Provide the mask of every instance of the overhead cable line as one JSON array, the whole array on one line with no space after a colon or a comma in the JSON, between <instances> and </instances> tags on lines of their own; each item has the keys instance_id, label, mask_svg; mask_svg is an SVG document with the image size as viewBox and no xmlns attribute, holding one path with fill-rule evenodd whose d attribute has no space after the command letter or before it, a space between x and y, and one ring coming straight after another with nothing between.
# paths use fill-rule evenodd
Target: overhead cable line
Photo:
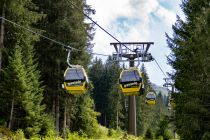
<instances>
[{"instance_id":1,"label":"overhead cable line","mask_svg":"<svg viewBox=\"0 0 210 140\"><path fill-rule=\"evenodd\" d=\"M154 60L155 62L165 77L166 79L167 77L165 73L156 60L155 58Z\"/></svg>"},{"instance_id":2,"label":"overhead cable line","mask_svg":"<svg viewBox=\"0 0 210 140\"><path fill-rule=\"evenodd\" d=\"M126 46L126 45L122 43L115 37L106 30L96 22L82 10L72 2L69 0L66 1L71 4L73 6L79 11L85 15L83 16L85 16L90 20L102 30L110 36L119 43L126 47L127 49L133 52L133 50L132 50ZM154 59L159 68L162 72L167 79L167 77L166 75L160 66L155 59Z\"/></svg>"},{"instance_id":3,"label":"overhead cable line","mask_svg":"<svg viewBox=\"0 0 210 140\"><path fill-rule=\"evenodd\" d=\"M121 41L120 41L110 33L101 26L89 16L85 13L84 12L83 10L82 10L72 2L69 0L66 1L69 3L79 11L84 14L84 16L88 18L90 20L102 30L115 40L119 43L126 47L126 48L132 52L134 51L132 50L125 45L126 44L121 43Z\"/></svg>"},{"instance_id":4,"label":"overhead cable line","mask_svg":"<svg viewBox=\"0 0 210 140\"><path fill-rule=\"evenodd\" d=\"M14 25L28 31L29 32L30 32L39 36L47 40L54 42L54 43L62 46L66 48L66 49L70 49L76 51L82 51L82 50L74 48L75 47L70 47L70 46L56 40L50 38L41 34L41 33L36 32L31 29L30 29L19 24L17 24L17 23L3 17L0 17L0 19L1 19ZM166 74L164 72L156 60L157 59L154 59L159 68L166 78L167 78ZM95 53L87 52L94 55L109 56L109 55L102 54L98 53ZM128 46L123 45L126 47ZM90 18L89 15L88 17ZM104 30L107 32L105 29Z\"/></svg>"},{"instance_id":5,"label":"overhead cable line","mask_svg":"<svg viewBox=\"0 0 210 140\"><path fill-rule=\"evenodd\" d=\"M51 41L55 43L56 44L60 45L68 49L76 50L77 51L81 51L81 50L71 47L68 45L66 45L63 43L50 38L43 35L37 32L33 31L33 30L23 26L14 22L3 17L0 17L0 19L1 19L10 23L23 29L28 31L29 32L30 32L39 36L46 39Z\"/></svg>"},{"instance_id":6,"label":"overhead cable line","mask_svg":"<svg viewBox=\"0 0 210 140\"><path fill-rule=\"evenodd\" d=\"M55 40L43 35L40 33L33 31L33 30L23 26L17 23L3 17L0 17L0 19L1 19L14 25L18 27L28 31L29 32L37 35L45 39L55 43L56 44L60 45L67 49L70 49L74 51L82 51L81 49L77 49L73 47L70 47L70 46L56 40ZM87 52L90 54L97 55L106 56L110 56L108 55L96 53Z\"/></svg>"},{"instance_id":7,"label":"overhead cable line","mask_svg":"<svg viewBox=\"0 0 210 140\"><path fill-rule=\"evenodd\" d=\"M115 40L119 43L121 44L129 50L133 52L133 50L132 50L126 46L126 45L122 43L115 37L106 30L96 22L82 10L76 5L72 2L69 0L66 1L69 3L79 11L82 13L84 13L82 14L90 20L102 30ZM154 59L159 68L162 72L167 79L167 77L166 75L160 66L155 59Z\"/></svg>"},{"instance_id":8,"label":"overhead cable line","mask_svg":"<svg viewBox=\"0 0 210 140\"><path fill-rule=\"evenodd\" d=\"M90 53L94 55L107 56L111 56L109 55L97 53L92 53L94 52Z\"/></svg>"}]
</instances>

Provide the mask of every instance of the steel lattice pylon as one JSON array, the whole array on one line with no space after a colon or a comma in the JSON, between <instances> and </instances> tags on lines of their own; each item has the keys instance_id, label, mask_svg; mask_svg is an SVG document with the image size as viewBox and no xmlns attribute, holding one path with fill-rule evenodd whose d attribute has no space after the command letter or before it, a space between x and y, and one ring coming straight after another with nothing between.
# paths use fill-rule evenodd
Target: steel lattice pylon
<instances>
[{"instance_id":1,"label":"steel lattice pylon","mask_svg":"<svg viewBox=\"0 0 210 140\"><path fill-rule=\"evenodd\" d=\"M115 60L121 62L125 61L129 61L129 65L130 67L134 67L135 60L139 63L137 65L138 67L140 64L140 62L149 62L154 60L151 54L152 53L148 53L149 47L155 43L151 42L122 42L120 43L110 43L110 45L113 45L116 51L113 55L113 58L115 58ZM131 95L133 96L129 96L128 105L128 133L136 136L137 133L136 128L136 102L135 95ZM128 60L123 60L122 58L126 58ZM134 59L138 59L136 60Z\"/></svg>"}]
</instances>

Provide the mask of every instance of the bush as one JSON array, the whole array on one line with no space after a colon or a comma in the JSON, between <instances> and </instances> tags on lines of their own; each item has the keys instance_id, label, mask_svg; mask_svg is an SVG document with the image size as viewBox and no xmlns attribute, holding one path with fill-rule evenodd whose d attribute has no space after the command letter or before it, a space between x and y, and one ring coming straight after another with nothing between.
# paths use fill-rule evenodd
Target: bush
<instances>
[{"instance_id":1,"label":"bush","mask_svg":"<svg viewBox=\"0 0 210 140\"><path fill-rule=\"evenodd\" d=\"M38 135L34 135L36 136L33 136L29 139L32 140L41 140L41 137Z\"/></svg>"},{"instance_id":2,"label":"bush","mask_svg":"<svg viewBox=\"0 0 210 140\"><path fill-rule=\"evenodd\" d=\"M0 126L0 139L8 139L6 138L11 139L12 135L13 137L13 132L11 131L7 128L6 127Z\"/></svg>"},{"instance_id":3,"label":"bush","mask_svg":"<svg viewBox=\"0 0 210 140\"><path fill-rule=\"evenodd\" d=\"M202 140L210 140L210 132L205 132L203 136L202 135Z\"/></svg>"},{"instance_id":4,"label":"bush","mask_svg":"<svg viewBox=\"0 0 210 140\"><path fill-rule=\"evenodd\" d=\"M96 133L92 136L95 138L102 138L107 137L108 133L108 129L107 128L100 125L96 125L98 126L94 129L97 129L95 131Z\"/></svg>"},{"instance_id":5,"label":"bush","mask_svg":"<svg viewBox=\"0 0 210 140\"><path fill-rule=\"evenodd\" d=\"M172 139L172 135L169 129L166 129L164 134L164 138L163 136L164 140L168 140Z\"/></svg>"},{"instance_id":6,"label":"bush","mask_svg":"<svg viewBox=\"0 0 210 140\"><path fill-rule=\"evenodd\" d=\"M18 129L12 139L15 140L26 140L24 134L24 133L20 128L19 131Z\"/></svg>"},{"instance_id":7,"label":"bush","mask_svg":"<svg viewBox=\"0 0 210 140\"><path fill-rule=\"evenodd\" d=\"M154 139L154 135L151 129L149 128L148 128L145 134L145 139Z\"/></svg>"},{"instance_id":8,"label":"bush","mask_svg":"<svg viewBox=\"0 0 210 140\"><path fill-rule=\"evenodd\" d=\"M56 134L54 130L50 130L46 133L48 134L41 139L44 140L64 140L61 138L56 136Z\"/></svg>"},{"instance_id":9,"label":"bush","mask_svg":"<svg viewBox=\"0 0 210 140\"><path fill-rule=\"evenodd\" d=\"M164 140L163 136L159 136L158 135L157 140Z\"/></svg>"},{"instance_id":10,"label":"bush","mask_svg":"<svg viewBox=\"0 0 210 140\"><path fill-rule=\"evenodd\" d=\"M72 133L68 133L68 135L67 140L87 140L87 137L83 135L81 136L76 132Z\"/></svg>"},{"instance_id":11,"label":"bush","mask_svg":"<svg viewBox=\"0 0 210 140\"><path fill-rule=\"evenodd\" d=\"M123 131L119 129L116 130L112 129L108 129L108 136L113 138L117 138L123 135Z\"/></svg>"}]
</instances>

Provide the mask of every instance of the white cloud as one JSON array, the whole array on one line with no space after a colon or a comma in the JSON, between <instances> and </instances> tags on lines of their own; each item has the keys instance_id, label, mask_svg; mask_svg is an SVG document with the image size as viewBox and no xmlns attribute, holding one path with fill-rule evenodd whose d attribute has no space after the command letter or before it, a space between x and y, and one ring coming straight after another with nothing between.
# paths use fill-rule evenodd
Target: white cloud
<instances>
[{"instance_id":1,"label":"white cloud","mask_svg":"<svg viewBox=\"0 0 210 140\"><path fill-rule=\"evenodd\" d=\"M166 32L170 34L172 33L171 26L175 22L176 18L176 13L181 14L179 7L178 2L173 0L87 0L87 3L91 5L96 11L96 15L93 16L93 19L118 39L123 42L132 41L154 41L155 45L151 47L150 51L152 54L160 64L163 67L164 71L171 71L171 67L166 64L166 59L165 55L168 55L170 51L166 46L166 42L165 33ZM111 42L117 42L101 30L102 29L97 28L95 37L94 41L96 44L94 48L94 52L108 54L112 54L115 50L108 44ZM152 64L147 64L148 68L147 68L151 81L157 84L161 85L163 82L163 75L154 62L150 63ZM170 8L164 6L160 4L165 2L170 2ZM117 22L120 17L126 18L127 20L123 22ZM139 22L132 24L128 21L134 19Z\"/></svg>"},{"instance_id":2,"label":"white cloud","mask_svg":"<svg viewBox=\"0 0 210 140\"><path fill-rule=\"evenodd\" d=\"M158 17L163 20L166 26L171 26L176 20L176 15L173 11L169 11L169 10L163 7L159 7L156 14L157 14Z\"/></svg>"}]
</instances>

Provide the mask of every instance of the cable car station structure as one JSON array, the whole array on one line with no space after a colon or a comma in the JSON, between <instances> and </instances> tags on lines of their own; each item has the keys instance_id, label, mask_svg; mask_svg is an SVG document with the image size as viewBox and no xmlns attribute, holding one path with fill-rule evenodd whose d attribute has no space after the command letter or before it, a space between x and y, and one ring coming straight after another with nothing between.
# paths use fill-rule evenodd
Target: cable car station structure
<instances>
[{"instance_id":1,"label":"cable car station structure","mask_svg":"<svg viewBox=\"0 0 210 140\"><path fill-rule=\"evenodd\" d=\"M154 44L153 42L119 42L117 43L111 43L109 44L115 47L116 53L113 54L113 56L116 61L123 62L129 62L129 67L131 68L135 67L134 62L137 62L136 68L137 67L140 65L140 62L150 62L154 60L152 56L148 51L151 45L155 45ZM137 133L136 128L136 102L135 95L131 95L127 98L129 98L128 113L128 133L134 135L138 134ZM126 58L124 61L123 58Z\"/></svg>"}]
</instances>

